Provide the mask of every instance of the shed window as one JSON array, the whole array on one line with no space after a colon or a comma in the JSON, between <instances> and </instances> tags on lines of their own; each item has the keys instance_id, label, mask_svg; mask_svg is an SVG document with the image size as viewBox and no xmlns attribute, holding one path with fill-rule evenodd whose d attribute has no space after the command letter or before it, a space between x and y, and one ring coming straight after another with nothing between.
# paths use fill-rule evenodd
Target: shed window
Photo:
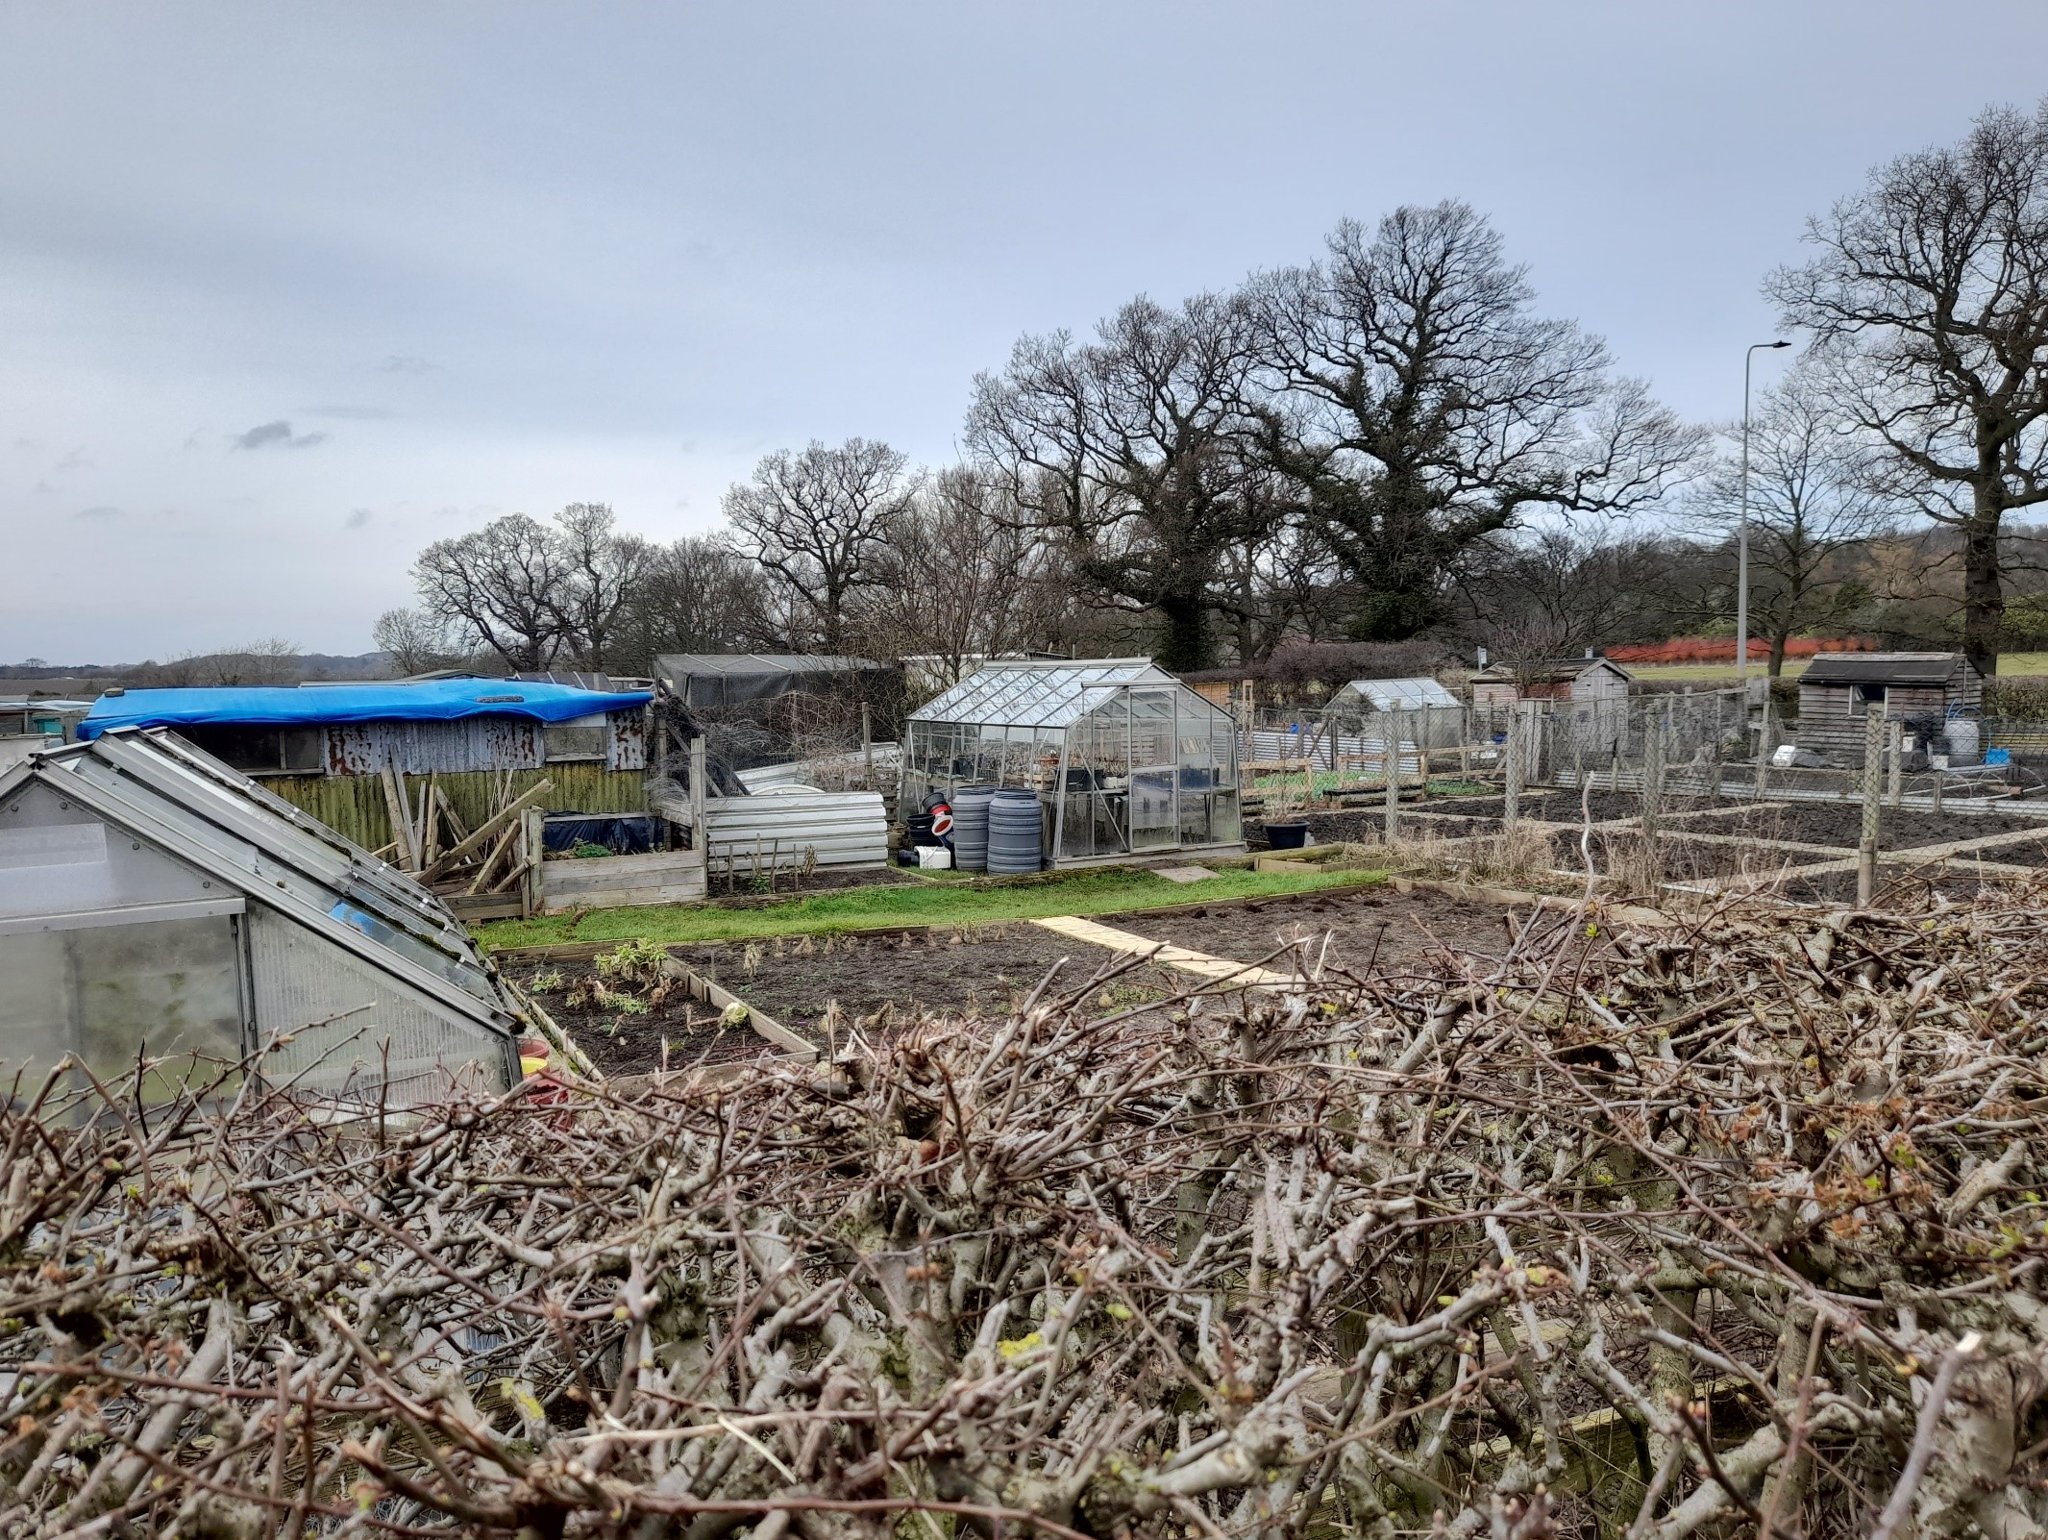
<instances>
[{"instance_id":1,"label":"shed window","mask_svg":"<svg viewBox=\"0 0 2048 1540\"><path fill-rule=\"evenodd\" d=\"M183 732L199 747L232 767L252 776L319 773L322 768L324 734L320 728L300 727L285 728L208 726L187 728Z\"/></svg>"},{"instance_id":2,"label":"shed window","mask_svg":"<svg viewBox=\"0 0 2048 1540\"><path fill-rule=\"evenodd\" d=\"M1888 687L1883 684L1859 683L1853 687L1851 699L1852 715L1865 717L1874 704L1881 715L1885 711Z\"/></svg>"},{"instance_id":3,"label":"shed window","mask_svg":"<svg viewBox=\"0 0 2048 1540\"><path fill-rule=\"evenodd\" d=\"M593 721L587 719L547 724L544 729L544 750L546 761L553 762L578 760L601 761L606 757L608 728L601 717Z\"/></svg>"}]
</instances>

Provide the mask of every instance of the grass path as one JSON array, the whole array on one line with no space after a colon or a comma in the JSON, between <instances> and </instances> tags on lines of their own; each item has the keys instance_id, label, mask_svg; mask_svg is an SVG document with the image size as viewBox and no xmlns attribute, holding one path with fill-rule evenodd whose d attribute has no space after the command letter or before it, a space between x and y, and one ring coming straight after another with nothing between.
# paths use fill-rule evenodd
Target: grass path
<instances>
[{"instance_id":1,"label":"grass path","mask_svg":"<svg viewBox=\"0 0 2048 1540\"><path fill-rule=\"evenodd\" d=\"M1278 896L1368 884L1382 880L1384 873L1356 870L1323 870L1305 863L1300 871L1272 872L1228 869L1209 879L1181 885L1139 869L1105 869L1033 883L980 887L937 883L889 884L824 893L761 906L724 908L696 904L614 909L487 923L476 930L487 950L572 941L649 940L678 943L844 932L904 926L980 924L1109 913L1236 898Z\"/></svg>"}]
</instances>

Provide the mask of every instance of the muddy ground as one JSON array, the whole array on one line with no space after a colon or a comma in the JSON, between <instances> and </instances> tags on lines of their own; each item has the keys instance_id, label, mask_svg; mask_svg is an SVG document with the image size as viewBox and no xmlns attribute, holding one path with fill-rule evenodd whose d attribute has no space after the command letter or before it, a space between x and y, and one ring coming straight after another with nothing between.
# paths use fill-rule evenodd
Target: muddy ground
<instances>
[{"instance_id":1,"label":"muddy ground","mask_svg":"<svg viewBox=\"0 0 2048 1540\"><path fill-rule=\"evenodd\" d=\"M679 949L677 955L693 969L804 1036L823 1040L819 1022L834 1001L846 1021L859 1022L887 1009L899 1025L923 1013L1004 1013L1024 999L1056 965L1055 996L1079 992L1114 957L1109 952L1025 923L871 937L843 936L713 944ZM1089 997L1095 1008L1114 1009L1165 996L1190 982L1184 976L1149 967L1118 978Z\"/></svg>"},{"instance_id":2,"label":"muddy ground","mask_svg":"<svg viewBox=\"0 0 2048 1540\"><path fill-rule=\"evenodd\" d=\"M1254 904L1104 917L1103 922L1150 939L1173 943L1246 963L1261 963L1294 941L1307 940L1319 949L1319 955L1350 973L1411 977L1500 956L1510 941L1509 907L1487 901L1468 901L1423 889L1404 896L1388 886L1266 900ZM1322 936L1332 936L1328 953L1320 954Z\"/></svg>"}]
</instances>

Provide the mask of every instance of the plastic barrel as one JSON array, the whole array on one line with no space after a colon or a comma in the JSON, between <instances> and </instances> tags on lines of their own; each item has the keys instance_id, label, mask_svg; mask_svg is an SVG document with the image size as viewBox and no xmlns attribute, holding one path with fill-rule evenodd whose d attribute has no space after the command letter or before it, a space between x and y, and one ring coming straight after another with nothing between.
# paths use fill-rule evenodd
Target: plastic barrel
<instances>
[{"instance_id":1,"label":"plastic barrel","mask_svg":"<svg viewBox=\"0 0 2048 1540\"><path fill-rule=\"evenodd\" d=\"M953 840L956 866L961 870L982 871L987 869L990 806L997 788L985 786L970 786L959 789L952 798Z\"/></svg>"},{"instance_id":2,"label":"plastic barrel","mask_svg":"<svg viewBox=\"0 0 2048 1540\"><path fill-rule=\"evenodd\" d=\"M1037 794L1028 791L1004 790L995 793L989 805L985 870L993 874L1035 873L1042 868L1042 808Z\"/></svg>"}]
</instances>

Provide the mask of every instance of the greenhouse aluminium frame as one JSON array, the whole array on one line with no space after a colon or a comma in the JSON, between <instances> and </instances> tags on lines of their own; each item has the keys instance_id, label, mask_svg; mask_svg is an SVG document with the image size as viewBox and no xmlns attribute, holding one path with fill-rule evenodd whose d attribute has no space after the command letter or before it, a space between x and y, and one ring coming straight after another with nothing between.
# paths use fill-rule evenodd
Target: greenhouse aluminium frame
<instances>
[{"instance_id":1,"label":"greenhouse aluminium frame","mask_svg":"<svg viewBox=\"0 0 2048 1540\"><path fill-rule=\"evenodd\" d=\"M1044 810L1042 855L1049 866L1071 866L1174 851L1242 849L1236 727L1230 716L1145 658L1091 660L1029 660L993 662L910 714L905 730L900 811L907 820L934 788L949 795L970 784L1036 792Z\"/></svg>"}]
</instances>

